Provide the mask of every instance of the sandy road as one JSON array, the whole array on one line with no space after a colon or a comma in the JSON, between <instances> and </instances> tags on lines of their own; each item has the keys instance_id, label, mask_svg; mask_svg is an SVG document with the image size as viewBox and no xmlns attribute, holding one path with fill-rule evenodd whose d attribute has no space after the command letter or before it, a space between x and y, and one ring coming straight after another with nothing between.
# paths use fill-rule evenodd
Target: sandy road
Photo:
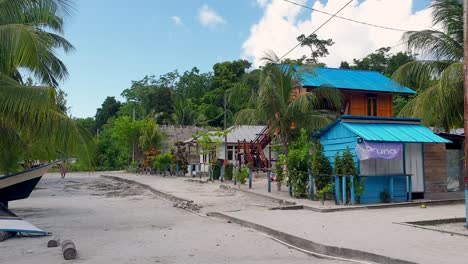
<instances>
[{"instance_id":1,"label":"sandy road","mask_svg":"<svg viewBox=\"0 0 468 264\"><path fill-rule=\"evenodd\" d=\"M174 207L170 204L155 197L146 191L130 185L101 178L96 175L70 173L63 182L57 174L49 174L44 177L30 198L10 203L10 208L19 215L37 226L65 239L71 239L76 243L80 257L72 263L250 263L341 263L336 261L315 258L288 248L255 231L214 219L202 217ZM17 237L0 243L0 263L71 263L62 259L59 248L46 248L48 237Z\"/></svg>"}]
</instances>

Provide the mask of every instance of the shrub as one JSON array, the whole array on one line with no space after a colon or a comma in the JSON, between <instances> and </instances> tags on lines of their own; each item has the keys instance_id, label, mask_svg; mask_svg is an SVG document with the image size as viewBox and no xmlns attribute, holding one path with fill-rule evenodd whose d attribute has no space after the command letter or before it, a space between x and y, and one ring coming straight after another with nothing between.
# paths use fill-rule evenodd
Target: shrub
<instances>
[{"instance_id":1,"label":"shrub","mask_svg":"<svg viewBox=\"0 0 468 264\"><path fill-rule=\"evenodd\" d=\"M169 169L171 164L172 164L172 157L171 153L162 153L164 154L160 154L155 157L153 165L154 168L160 170Z\"/></svg>"},{"instance_id":2,"label":"shrub","mask_svg":"<svg viewBox=\"0 0 468 264\"><path fill-rule=\"evenodd\" d=\"M322 189L318 190L317 195L316 195L319 200L322 201L322 205L327 195L328 194L333 193L335 185L335 184L336 183L332 182L330 183L329 183L325 186Z\"/></svg>"},{"instance_id":3,"label":"shrub","mask_svg":"<svg viewBox=\"0 0 468 264\"><path fill-rule=\"evenodd\" d=\"M241 184L245 184L247 179L249 176L249 169L246 167L242 168L241 168L237 171L235 176L237 181Z\"/></svg>"},{"instance_id":4,"label":"shrub","mask_svg":"<svg viewBox=\"0 0 468 264\"><path fill-rule=\"evenodd\" d=\"M308 169L310 164L311 158L309 152L311 145L305 130L302 129L299 137L291 144L287 160L288 171L290 180L290 183L292 187L293 195L298 198L307 197L308 185Z\"/></svg>"},{"instance_id":5,"label":"shrub","mask_svg":"<svg viewBox=\"0 0 468 264\"><path fill-rule=\"evenodd\" d=\"M335 157L335 174L349 176L354 176L354 190L356 199L359 201L359 197L365 192L364 185L364 179L359 179L357 176L357 170L355 165L354 158L348 146L343 152L341 158L338 151ZM351 182L348 181L347 184L346 189L348 201L350 201L350 196Z\"/></svg>"},{"instance_id":6,"label":"shrub","mask_svg":"<svg viewBox=\"0 0 468 264\"><path fill-rule=\"evenodd\" d=\"M314 146L314 151L312 155L312 175L315 175L314 182L317 190L320 190L326 187L329 183L333 182L333 178L323 175L332 175L332 168L329 159L324 155L323 148L322 144L318 140Z\"/></svg>"},{"instance_id":7,"label":"shrub","mask_svg":"<svg viewBox=\"0 0 468 264\"><path fill-rule=\"evenodd\" d=\"M221 166L222 166L219 160L216 160L212 162L213 179L214 180L219 180L221 173Z\"/></svg>"},{"instance_id":8,"label":"shrub","mask_svg":"<svg viewBox=\"0 0 468 264\"><path fill-rule=\"evenodd\" d=\"M283 164L285 163L286 157L285 155L281 154L279 154L278 157L279 158L277 162L275 163L276 177L276 181L278 185L280 185L284 182L285 178L285 174L283 168Z\"/></svg>"},{"instance_id":9,"label":"shrub","mask_svg":"<svg viewBox=\"0 0 468 264\"><path fill-rule=\"evenodd\" d=\"M172 151L173 155L173 161L174 163L179 165L179 170L185 175L188 171L189 160L188 153L186 146L181 142L177 142L176 144L175 142L175 147Z\"/></svg>"},{"instance_id":10,"label":"shrub","mask_svg":"<svg viewBox=\"0 0 468 264\"><path fill-rule=\"evenodd\" d=\"M232 164L229 163L225 165L225 180L228 180L229 181L233 179L233 168L234 168L233 164Z\"/></svg>"}]
</instances>

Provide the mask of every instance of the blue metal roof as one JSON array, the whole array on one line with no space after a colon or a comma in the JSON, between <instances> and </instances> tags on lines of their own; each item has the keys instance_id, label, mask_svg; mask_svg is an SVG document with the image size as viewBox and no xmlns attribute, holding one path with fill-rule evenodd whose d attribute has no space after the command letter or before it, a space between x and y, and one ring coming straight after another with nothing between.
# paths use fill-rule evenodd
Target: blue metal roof
<instances>
[{"instance_id":1,"label":"blue metal roof","mask_svg":"<svg viewBox=\"0 0 468 264\"><path fill-rule=\"evenodd\" d=\"M437 135L431 130L423 125L412 123L407 124L401 123L369 123L341 122L342 125L367 141L403 142L412 143L450 143L452 142Z\"/></svg>"},{"instance_id":2,"label":"blue metal roof","mask_svg":"<svg viewBox=\"0 0 468 264\"><path fill-rule=\"evenodd\" d=\"M318 138L327 133L337 125L341 125L351 131L365 140L370 141L397 142L416 143L451 143L451 141L437 135L430 129L419 123L420 119L412 118L373 117L367 116L359 116L343 115L341 118L336 120L326 127L317 132L313 137Z\"/></svg>"},{"instance_id":3,"label":"blue metal roof","mask_svg":"<svg viewBox=\"0 0 468 264\"><path fill-rule=\"evenodd\" d=\"M325 68L315 68L310 72L305 71L299 73L298 80L304 86L316 87L323 86L328 86L340 89L358 90L362 91L379 92L385 92L405 94L415 94L416 92L407 87L404 86L375 71L353 70L347 69ZM300 66L295 66L297 70Z\"/></svg>"}]
</instances>

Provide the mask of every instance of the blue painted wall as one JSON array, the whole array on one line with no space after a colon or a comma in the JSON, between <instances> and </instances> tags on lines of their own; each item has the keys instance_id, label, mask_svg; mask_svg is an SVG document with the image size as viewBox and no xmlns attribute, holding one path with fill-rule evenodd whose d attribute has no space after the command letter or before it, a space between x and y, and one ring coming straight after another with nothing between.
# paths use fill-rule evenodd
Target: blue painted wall
<instances>
[{"instance_id":1,"label":"blue painted wall","mask_svg":"<svg viewBox=\"0 0 468 264\"><path fill-rule=\"evenodd\" d=\"M334 158L338 150L341 154L348 146L353 156L359 173L359 161L356 155L355 149L357 142L357 135L345 127L340 122L327 131L320 137L320 141L324 148L324 153L329 159L334 168ZM389 191L389 177L366 177L364 185L365 187L365 193L360 197L360 201L362 204L369 203L380 203L381 201L380 194L385 190ZM403 176L396 176L394 179L394 202L401 202L406 201L406 178Z\"/></svg>"}]
</instances>

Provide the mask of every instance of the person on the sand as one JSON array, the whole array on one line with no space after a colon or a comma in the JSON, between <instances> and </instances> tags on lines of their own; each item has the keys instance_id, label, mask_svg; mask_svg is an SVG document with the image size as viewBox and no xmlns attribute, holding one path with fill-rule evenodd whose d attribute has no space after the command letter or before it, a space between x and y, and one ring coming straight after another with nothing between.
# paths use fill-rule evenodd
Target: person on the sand
<instances>
[{"instance_id":1,"label":"person on the sand","mask_svg":"<svg viewBox=\"0 0 468 264\"><path fill-rule=\"evenodd\" d=\"M61 178L63 179L68 171L67 165L64 163L62 163L60 167Z\"/></svg>"}]
</instances>

